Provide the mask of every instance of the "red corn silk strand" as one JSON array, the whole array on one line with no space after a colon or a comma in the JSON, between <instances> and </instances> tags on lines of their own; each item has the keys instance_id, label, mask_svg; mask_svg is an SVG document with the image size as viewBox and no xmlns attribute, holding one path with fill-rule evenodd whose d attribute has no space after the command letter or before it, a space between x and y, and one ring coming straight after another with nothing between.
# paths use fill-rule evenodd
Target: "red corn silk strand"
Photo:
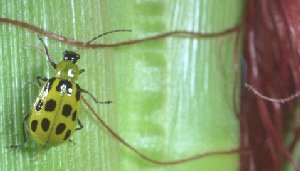
<instances>
[{"instance_id":1,"label":"red corn silk strand","mask_svg":"<svg viewBox=\"0 0 300 171\"><path fill-rule=\"evenodd\" d=\"M241 28L241 22L236 25L221 32L211 33L203 33L184 30L175 30L167 32L160 33L152 36L126 41L108 44L94 43L90 43L93 41L97 39L99 35L88 42L66 37L57 33L52 32L38 27L26 22L11 19L7 18L1 18L0 16L0 23L4 23L30 30L43 35L57 41L62 42L69 44L74 45L78 47L95 49L98 48L110 48L122 46L127 46L145 42L148 41L165 38L173 36L178 36L196 38L212 38L223 37L229 34L234 33ZM122 29L123 32L124 31L130 31L132 30L128 30ZM105 33L101 35L105 35L108 33Z\"/></svg>"},{"instance_id":2,"label":"red corn silk strand","mask_svg":"<svg viewBox=\"0 0 300 171\"><path fill-rule=\"evenodd\" d=\"M298 52L300 33L297 26L300 26L300 0L247 0L246 30L244 54L247 65L247 75L246 82L254 87L260 92L266 96L274 98L281 98L289 96L300 89L300 60ZM296 134L291 144L285 144L286 135L294 129L293 121L295 113L293 112L297 103L295 99L282 104L265 100L244 88L242 92L240 120L241 124L241 148L249 148L251 153L247 155L241 155L241 166L240 170L245 171L261 170L274 171L282 170L287 161L291 161L296 171L298 167L296 163L291 156L292 151L297 141Z\"/></svg>"}]
</instances>

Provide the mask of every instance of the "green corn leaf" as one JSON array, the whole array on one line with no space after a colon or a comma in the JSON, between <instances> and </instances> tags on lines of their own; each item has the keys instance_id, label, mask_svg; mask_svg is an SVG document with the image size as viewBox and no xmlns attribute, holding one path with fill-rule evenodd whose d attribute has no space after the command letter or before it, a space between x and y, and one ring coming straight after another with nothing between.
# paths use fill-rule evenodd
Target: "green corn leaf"
<instances>
[{"instance_id":1,"label":"green corn leaf","mask_svg":"<svg viewBox=\"0 0 300 171\"><path fill-rule=\"evenodd\" d=\"M234 33L224 37L207 39L175 36L129 46L94 50L79 48L44 37L52 57L57 61L62 60L62 52L67 49L75 51L82 55L78 65L86 70L79 78L78 83L101 100L113 100L113 105L96 105L89 96L84 96L103 119L122 137L141 152L154 159L164 161L180 159L201 153L239 148L239 123L235 115L232 95L234 87ZM25 146L17 149L6 148L9 144L14 144L22 140L22 119L30 109L40 89L35 82L36 75L50 77L55 74L43 55L34 47L42 48L36 33L22 28L0 22L0 114L0 170L85 170L118 171L138 171L187 170L191 171L238 170L239 164L239 155L225 155L213 156L173 166L156 165L143 160L110 135L91 114L84 104L79 116L85 128L73 134L71 138L76 144L68 143L47 150L39 148L30 138ZM116 29L131 29L133 33L117 33L100 38L96 43L111 43L146 37L152 35L173 30L187 30L206 33L222 31L237 24L244 4L238 0L216 0L160 1L156 0L144 1L104 1L91 0L83 1L10 1L0 0L0 13L2 17L23 21L55 33L79 40L87 41L103 32Z\"/></svg>"}]
</instances>

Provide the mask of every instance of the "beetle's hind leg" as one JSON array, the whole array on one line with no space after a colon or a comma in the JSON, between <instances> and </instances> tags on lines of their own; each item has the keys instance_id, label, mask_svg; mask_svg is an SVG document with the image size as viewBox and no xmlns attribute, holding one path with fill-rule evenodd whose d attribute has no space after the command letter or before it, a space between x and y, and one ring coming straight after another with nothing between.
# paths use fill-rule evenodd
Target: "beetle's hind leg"
<instances>
[{"instance_id":1,"label":"beetle's hind leg","mask_svg":"<svg viewBox=\"0 0 300 171\"><path fill-rule=\"evenodd\" d=\"M84 127L83 126L80 120L78 120L78 123L79 127L74 130L78 131L76 130L80 130ZM76 144L73 140L69 139L68 141L74 145L76 145Z\"/></svg>"},{"instance_id":2,"label":"beetle's hind leg","mask_svg":"<svg viewBox=\"0 0 300 171\"><path fill-rule=\"evenodd\" d=\"M23 137L23 141L22 142L17 144L13 144L8 147L12 148L16 148L19 147L23 145L27 142L26 127L26 122L29 116L29 113L27 113L23 119L23 131L22 129Z\"/></svg>"},{"instance_id":3,"label":"beetle's hind leg","mask_svg":"<svg viewBox=\"0 0 300 171\"><path fill-rule=\"evenodd\" d=\"M72 143L73 145L77 145L76 144L73 140L69 139L68 138L69 143Z\"/></svg>"},{"instance_id":4,"label":"beetle's hind leg","mask_svg":"<svg viewBox=\"0 0 300 171\"><path fill-rule=\"evenodd\" d=\"M79 128L76 128L76 132L78 130L80 130L84 127L83 126L80 120L78 120L78 122Z\"/></svg>"}]
</instances>

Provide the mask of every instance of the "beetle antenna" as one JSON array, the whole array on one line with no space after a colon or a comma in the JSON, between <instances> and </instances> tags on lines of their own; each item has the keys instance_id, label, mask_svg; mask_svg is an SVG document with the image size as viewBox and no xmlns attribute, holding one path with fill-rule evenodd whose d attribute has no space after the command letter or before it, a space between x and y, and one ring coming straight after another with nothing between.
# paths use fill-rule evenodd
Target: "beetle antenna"
<instances>
[{"instance_id":1,"label":"beetle antenna","mask_svg":"<svg viewBox=\"0 0 300 171\"><path fill-rule=\"evenodd\" d=\"M99 38L112 33L119 32L132 32L132 30L125 29L122 29L118 30L113 30L106 32L100 34L90 40L83 44L87 45L96 40Z\"/></svg>"},{"instance_id":2,"label":"beetle antenna","mask_svg":"<svg viewBox=\"0 0 300 171\"><path fill-rule=\"evenodd\" d=\"M44 47L47 58L47 59L51 65L54 69L56 68L56 64L52 58L50 57L48 49L45 43L41 37L40 36L39 34L38 37Z\"/></svg>"}]
</instances>

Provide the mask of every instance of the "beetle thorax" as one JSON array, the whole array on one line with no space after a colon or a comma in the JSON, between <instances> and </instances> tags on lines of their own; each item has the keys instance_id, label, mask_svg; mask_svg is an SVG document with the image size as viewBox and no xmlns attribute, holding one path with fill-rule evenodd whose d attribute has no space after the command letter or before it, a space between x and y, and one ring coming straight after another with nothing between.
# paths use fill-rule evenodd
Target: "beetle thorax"
<instances>
[{"instance_id":1,"label":"beetle thorax","mask_svg":"<svg viewBox=\"0 0 300 171\"><path fill-rule=\"evenodd\" d=\"M78 77L79 73L79 69L77 65L69 61L62 61L58 63L56 67L56 76L60 78L65 79L76 81Z\"/></svg>"}]
</instances>

